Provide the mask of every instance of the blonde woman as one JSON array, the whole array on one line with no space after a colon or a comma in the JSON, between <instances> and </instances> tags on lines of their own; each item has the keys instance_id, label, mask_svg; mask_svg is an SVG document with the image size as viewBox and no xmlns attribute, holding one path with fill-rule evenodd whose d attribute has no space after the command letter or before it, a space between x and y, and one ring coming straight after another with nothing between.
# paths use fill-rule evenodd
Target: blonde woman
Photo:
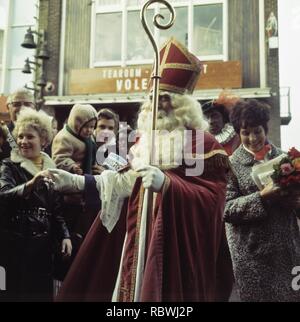
<instances>
[{"instance_id":1,"label":"blonde woman","mask_svg":"<svg viewBox=\"0 0 300 322\"><path fill-rule=\"evenodd\" d=\"M26 109L20 112L13 134L19 149L13 150L9 159L3 160L1 168L0 187L0 264L6 271L6 287L7 291L1 292L1 296L7 301L51 301L53 293L52 280L54 240L59 242L61 252L67 256L71 255L72 247L68 230L60 211L60 201L58 195L53 192L50 175L47 169L56 167L51 158L41 151L52 139L52 130L49 118L46 114L30 109Z\"/></svg>"}]
</instances>

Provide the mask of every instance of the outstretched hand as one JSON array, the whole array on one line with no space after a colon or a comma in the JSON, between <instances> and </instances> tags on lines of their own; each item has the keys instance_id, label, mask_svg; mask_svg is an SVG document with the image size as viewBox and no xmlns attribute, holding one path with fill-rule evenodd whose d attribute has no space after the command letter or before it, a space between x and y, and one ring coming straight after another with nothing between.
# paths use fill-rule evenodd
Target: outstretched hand
<instances>
[{"instance_id":1,"label":"outstretched hand","mask_svg":"<svg viewBox=\"0 0 300 322\"><path fill-rule=\"evenodd\" d=\"M153 166L147 165L149 166L144 166L137 169L136 168L136 172L137 172L141 175L144 188L148 188L155 192L160 192L164 183L165 178L165 174L158 168Z\"/></svg>"},{"instance_id":2,"label":"outstretched hand","mask_svg":"<svg viewBox=\"0 0 300 322\"><path fill-rule=\"evenodd\" d=\"M53 188L54 184L54 180L55 178L54 176L51 172L47 170L43 170L43 171L38 172L33 178L26 183L26 193L30 193L32 190L36 190L42 183L46 184Z\"/></svg>"},{"instance_id":3,"label":"outstretched hand","mask_svg":"<svg viewBox=\"0 0 300 322\"><path fill-rule=\"evenodd\" d=\"M48 171L53 175L54 179L54 190L61 192L80 192L80 191L84 190L84 176L76 175L60 169L49 169Z\"/></svg>"}]
</instances>

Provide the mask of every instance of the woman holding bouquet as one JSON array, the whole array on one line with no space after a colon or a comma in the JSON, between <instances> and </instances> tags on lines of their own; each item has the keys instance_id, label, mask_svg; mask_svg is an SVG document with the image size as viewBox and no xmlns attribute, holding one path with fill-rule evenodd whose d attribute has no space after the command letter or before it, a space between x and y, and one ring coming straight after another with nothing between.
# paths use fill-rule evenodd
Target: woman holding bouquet
<instances>
[{"instance_id":1,"label":"woman holding bouquet","mask_svg":"<svg viewBox=\"0 0 300 322\"><path fill-rule=\"evenodd\" d=\"M293 278L292 271L294 267L300 265L300 236L296 218L297 210L300 209L299 190L297 194L290 193L288 197L283 193L281 188L271 182L260 191L251 177L251 172L254 165L268 161L282 154L281 150L268 142L267 136L268 132L269 110L268 106L255 100L242 100L234 107L231 117L232 124L241 141L241 146L235 151L231 157L232 172L229 176L226 207L225 211L226 231L233 263L234 273L241 301L300 301L300 293L291 288Z\"/></svg>"}]
</instances>

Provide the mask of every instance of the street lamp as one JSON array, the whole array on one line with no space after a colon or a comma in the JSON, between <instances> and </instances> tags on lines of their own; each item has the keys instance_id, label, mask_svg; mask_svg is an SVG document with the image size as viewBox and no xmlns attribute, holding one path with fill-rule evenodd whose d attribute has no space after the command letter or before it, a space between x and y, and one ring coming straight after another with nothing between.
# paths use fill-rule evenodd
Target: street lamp
<instances>
[{"instance_id":1,"label":"street lamp","mask_svg":"<svg viewBox=\"0 0 300 322\"><path fill-rule=\"evenodd\" d=\"M36 71L36 68L29 65L31 64L35 65L39 67L42 65L38 63L33 61L30 61L29 58L26 58L24 66L22 70L23 73L27 74L31 74L31 73L32 70Z\"/></svg>"},{"instance_id":2,"label":"street lamp","mask_svg":"<svg viewBox=\"0 0 300 322\"><path fill-rule=\"evenodd\" d=\"M42 106L43 102L43 90L47 84L47 80L45 76L45 61L50 59L50 56L47 44L46 33L43 29L39 32L33 30L29 27L24 37L24 41L22 42L21 46L28 49L36 49L36 52L34 61L30 61L28 57L25 61L25 64L22 70L23 73L27 74L31 74L32 70L35 72L35 77L34 88L29 88L26 84L25 87L34 91L37 105ZM37 44L34 38L34 34L37 35ZM39 75L39 77L36 76Z\"/></svg>"}]
</instances>

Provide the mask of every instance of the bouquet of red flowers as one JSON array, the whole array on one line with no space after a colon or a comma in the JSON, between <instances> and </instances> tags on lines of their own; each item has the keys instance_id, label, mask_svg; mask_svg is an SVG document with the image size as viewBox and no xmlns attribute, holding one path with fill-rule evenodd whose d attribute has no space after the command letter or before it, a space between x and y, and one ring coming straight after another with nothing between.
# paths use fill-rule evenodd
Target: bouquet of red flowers
<instances>
[{"instance_id":1,"label":"bouquet of red flowers","mask_svg":"<svg viewBox=\"0 0 300 322\"><path fill-rule=\"evenodd\" d=\"M282 158L280 162L274 166L274 172L271 177L276 184L280 187L284 189L286 188L293 187L296 185L300 184L300 153L297 149L293 147L289 151L286 157Z\"/></svg>"}]
</instances>

